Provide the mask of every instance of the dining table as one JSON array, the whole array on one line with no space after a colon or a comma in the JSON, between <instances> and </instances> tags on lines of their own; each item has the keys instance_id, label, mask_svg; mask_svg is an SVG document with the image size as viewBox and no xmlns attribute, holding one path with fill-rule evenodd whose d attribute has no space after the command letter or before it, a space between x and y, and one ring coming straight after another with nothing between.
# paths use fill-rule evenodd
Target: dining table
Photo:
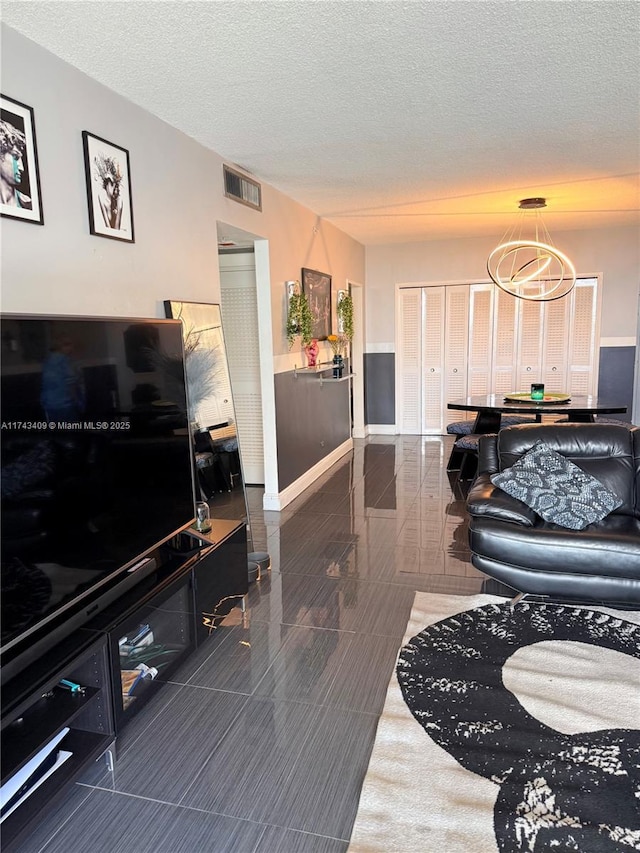
<instances>
[{"instance_id":1,"label":"dining table","mask_svg":"<svg viewBox=\"0 0 640 853\"><path fill-rule=\"evenodd\" d=\"M477 412L472 431L473 435L499 432L502 415L535 415L535 422L541 422L544 415L566 415L568 421L583 423L593 422L596 415L622 414L627 412L627 407L623 405L616 405L593 396L549 395L551 399L542 401L534 401L517 394L509 395L493 393L485 395L475 395L452 401L447 404L448 410L468 411ZM521 396L520 400L508 399Z\"/></svg>"}]
</instances>

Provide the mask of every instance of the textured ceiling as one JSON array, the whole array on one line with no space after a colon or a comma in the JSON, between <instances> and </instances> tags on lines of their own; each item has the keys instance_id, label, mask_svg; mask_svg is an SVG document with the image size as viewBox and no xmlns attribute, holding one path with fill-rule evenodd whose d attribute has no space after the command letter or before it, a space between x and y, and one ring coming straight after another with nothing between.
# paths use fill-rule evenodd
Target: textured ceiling
<instances>
[{"instance_id":1,"label":"textured ceiling","mask_svg":"<svg viewBox=\"0 0 640 853\"><path fill-rule=\"evenodd\" d=\"M638 222L640 151L640 6L637 2L514 0L503 2L439 0L337 0L151 2L2 0L3 21L122 95L304 204L365 244L412 241L477 234L502 234L514 218L518 200L526 196L548 197L545 221L551 231Z\"/></svg>"}]
</instances>

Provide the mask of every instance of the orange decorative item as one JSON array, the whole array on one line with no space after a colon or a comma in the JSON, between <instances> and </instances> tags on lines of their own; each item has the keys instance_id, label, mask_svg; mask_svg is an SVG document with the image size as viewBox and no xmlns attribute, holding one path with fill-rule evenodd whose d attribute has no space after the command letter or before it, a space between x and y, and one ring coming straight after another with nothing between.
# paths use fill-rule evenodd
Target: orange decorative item
<instances>
[{"instance_id":1,"label":"orange decorative item","mask_svg":"<svg viewBox=\"0 0 640 853\"><path fill-rule=\"evenodd\" d=\"M307 359L307 367L316 367L317 361L319 351L319 347L317 339L312 339L311 343L304 348Z\"/></svg>"}]
</instances>

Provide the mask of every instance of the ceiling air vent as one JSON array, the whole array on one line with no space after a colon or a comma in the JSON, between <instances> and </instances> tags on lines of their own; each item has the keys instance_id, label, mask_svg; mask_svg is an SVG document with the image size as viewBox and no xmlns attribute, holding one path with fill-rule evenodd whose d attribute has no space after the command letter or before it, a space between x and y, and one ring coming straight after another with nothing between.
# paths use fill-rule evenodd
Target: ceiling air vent
<instances>
[{"instance_id":1,"label":"ceiling air vent","mask_svg":"<svg viewBox=\"0 0 640 853\"><path fill-rule=\"evenodd\" d=\"M254 181L225 165L223 165L225 192L225 196L258 210L262 211L261 200L261 188L260 184Z\"/></svg>"}]
</instances>

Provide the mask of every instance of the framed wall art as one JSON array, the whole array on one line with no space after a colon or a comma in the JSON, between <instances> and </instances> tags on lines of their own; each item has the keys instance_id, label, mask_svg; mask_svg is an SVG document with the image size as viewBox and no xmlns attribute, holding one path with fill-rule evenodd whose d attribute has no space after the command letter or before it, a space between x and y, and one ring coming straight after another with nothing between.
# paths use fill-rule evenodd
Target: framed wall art
<instances>
[{"instance_id":1,"label":"framed wall art","mask_svg":"<svg viewBox=\"0 0 640 853\"><path fill-rule=\"evenodd\" d=\"M134 233L129 155L127 150L92 134L87 131L82 131L88 203L90 234L133 243Z\"/></svg>"},{"instance_id":2,"label":"framed wall art","mask_svg":"<svg viewBox=\"0 0 640 853\"><path fill-rule=\"evenodd\" d=\"M331 332L331 276L327 274L314 270L302 268L302 284L303 292L307 297L313 320L313 327L312 337L324 341Z\"/></svg>"},{"instance_id":3,"label":"framed wall art","mask_svg":"<svg viewBox=\"0 0 640 853\"><path fill-rule=\"evenodd\" d=\"M0 94L0 214L5 217L13 218L40 225L44 224L39 175L35 129L33 108Z\"/></svg>"}]
</instances>

